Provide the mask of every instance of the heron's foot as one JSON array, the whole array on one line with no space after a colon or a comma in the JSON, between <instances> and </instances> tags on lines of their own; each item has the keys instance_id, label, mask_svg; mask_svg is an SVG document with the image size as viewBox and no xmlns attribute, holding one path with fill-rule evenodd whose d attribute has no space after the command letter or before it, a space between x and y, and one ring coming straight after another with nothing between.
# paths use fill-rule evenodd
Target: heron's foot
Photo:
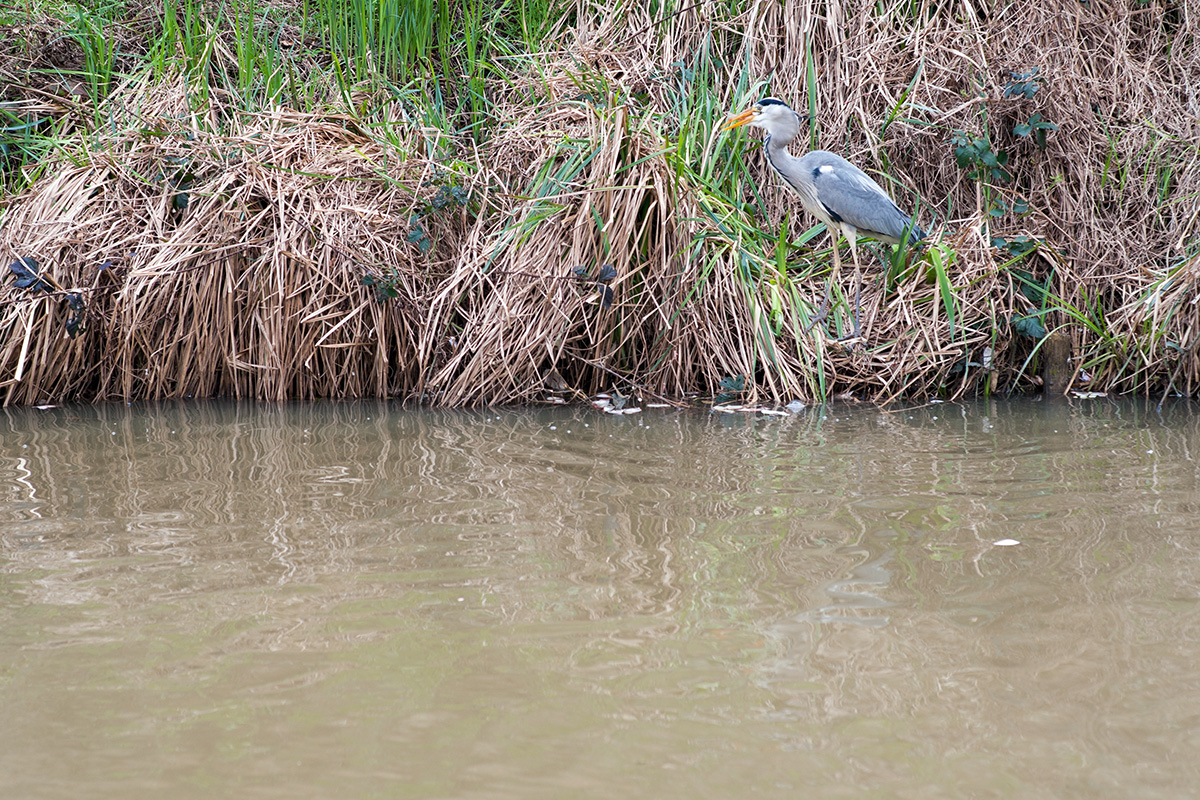
<instances>
[{"instance_id":1,"label":"heron's foot","mask_svg":"<svg viewBox=\"0 0 1200 800\"><path fill-rule=\"evenodd\" d=\"M828 315L828 309L822 308L815 317L812 318L804 328L804 333L808 333L816 326L824 321Z\"/></svg>"},{"instance_id":2,"label":"heron's foot","mask_svg":"<svg viewBox=\"0 0 1200 800\"><path fill-rule=\"evenodd\" d=\"M814 327L826 319L831 308L830 297L832 289L831 283L827 288L826 292L823 297L816 316L811 319L804 329L805 334L810 332Z\"/></svg>"}]
</instances>

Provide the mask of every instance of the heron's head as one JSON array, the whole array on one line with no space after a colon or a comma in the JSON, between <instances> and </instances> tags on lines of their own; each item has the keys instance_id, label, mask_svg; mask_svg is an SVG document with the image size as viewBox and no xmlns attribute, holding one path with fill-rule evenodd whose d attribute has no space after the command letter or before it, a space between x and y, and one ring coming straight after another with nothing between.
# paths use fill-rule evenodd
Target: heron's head
<instances>
[{"instance_id":1,"label":"heron's head","mask_svg":"<svg viewBox=\"0 0 1200 800\"><path fill-rule=\"evenodd\" d=\"M802 118L781 100L772 97L768 97L760 100L747 110L731 118L721 130L729 130L747 125L764 129L772 137L784 144L793 140L799 135Z\"/></svg>"}]
</instances>

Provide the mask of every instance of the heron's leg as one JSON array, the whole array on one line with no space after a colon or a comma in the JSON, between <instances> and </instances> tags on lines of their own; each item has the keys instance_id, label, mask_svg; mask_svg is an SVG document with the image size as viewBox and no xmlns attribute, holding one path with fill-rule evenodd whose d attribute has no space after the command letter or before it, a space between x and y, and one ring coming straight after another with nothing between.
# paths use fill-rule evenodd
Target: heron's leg
<instances>
[{"instance_id":1,"label":"heron's leg","mask_svg":"<svg viewBox=\"0 0 1200 800\"><path fill-rule=\"evenodd\" d=\"M816 325L824 320L827 316L830 309L832 292L834 284L838 279L841 267L840 252L838 245L838 241L835 237L833 250L834 258L834 267L832 275L827 283L820 307L816 316L812 318L804 330L807 333Z\"/></svg>"},{"instance_id":2,"label":"heron's leg","mask_svg":"<svg viewBox=\"0 0 1200 800\"><path fill-rule=\"evenodd\" d=\"M860 322L861 306L861 290L862 282L861 267L856 247L855 237L852 235L848 237L850 245L855 268L855 304L853 322L853 336L856 340L861 337L861 326Z\"/></svg>"}]
</instances>

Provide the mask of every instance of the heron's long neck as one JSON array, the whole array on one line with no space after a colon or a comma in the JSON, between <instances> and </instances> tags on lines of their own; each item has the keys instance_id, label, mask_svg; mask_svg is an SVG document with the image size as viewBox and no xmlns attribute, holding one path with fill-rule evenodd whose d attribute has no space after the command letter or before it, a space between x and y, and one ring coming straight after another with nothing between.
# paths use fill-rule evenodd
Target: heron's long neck
<instances>
[{"instance_id":1,"label":"heron's long neck","mask_svg":"<svg viewBox=\"0 0 1200 800\"><path fill-rule=\"evenodd\" d=\"M791 137L777 137L768 135L764 142L767 158L774 170L790 185L797 191L803 193L802 189L794 184L789 176L798 174L798 168L795 163L801 160L791 155L787 148L795 139Z\"/></svg>"}]
</instances>

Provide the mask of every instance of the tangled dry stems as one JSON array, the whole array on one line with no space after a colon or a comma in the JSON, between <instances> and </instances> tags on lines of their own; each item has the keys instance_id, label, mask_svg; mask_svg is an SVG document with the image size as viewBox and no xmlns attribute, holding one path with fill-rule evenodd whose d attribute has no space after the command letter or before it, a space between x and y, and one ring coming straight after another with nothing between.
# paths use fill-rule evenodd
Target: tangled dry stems
<instances>
[{"instance_id":1,"label":"tangled dry stems","mask_svg":"<svg viewBox=\"0 0 1200 800\"><path fill-rule=\"evenodd\" d=\"M1032 314L1072 336L1080 380L1093 389L1195 392L1200 385L1196 357L1200 42L1195 15L1172 17L1174 5L901 3L872 12L836 0L825 4L753 2L735 19L704 3L658 21L580 1L565 50L509 65L510 76L494 85L494 133L484 144L423 126L405 108L364 90L355 107L376 107L370 126L360 116L241 112L217 94L198 112L187 80L130 82L106 100L107 126L22 195L8 200L0 224L0 259L35 256L61 291L31 295L5 283L0 322L0 382L7 401L230 395L271 399L392 395L446 405L528 402L564 385L585 395L614 385L614 373L669 397L716 392L722 377L745 376L750 399L822 398L845 393L876 400L1029 386L1032 341L1015 334L1012 319ZM891 180L894 195L939 230L947 285L926 256L883 275L867 253L866 346L852 351L833 340L848 324L845 301L818 329L806 330L827 287L830 254L820 237L775 259L774 232L798 242L812 224L751 150L741 168L765 200L757 219L716 186L728 177L705 173L705 160L723 158L729 142L684 131L692 118L750 101L759 88L816 111L816 142ZM988 135L1011 155L1013 183L983 185L958 168L946 139L953 129ZM683 65L706 45L734 54L712 62L718 92L704 109L680 100ZM1059 125L1042 150L1012 130L1036 111ZM69 290L87 300L87 331L73 339L64 334ZM991 236L1040 238L1042 247L1020 261L991 245ZM1037 65L1042 83L1035 97L1004 97L1006 83ZM575 275L607 263L617 271L608 308L597 285ZM1030 214L991 217L996 200L1028 200ZM434 209L436 193L453 184L472 201ZM1040 309L1026 290L1028 280L1045 281L1050 302ZM702 155L682 156L687 136Z\"/></svg>"}]
</instances>

